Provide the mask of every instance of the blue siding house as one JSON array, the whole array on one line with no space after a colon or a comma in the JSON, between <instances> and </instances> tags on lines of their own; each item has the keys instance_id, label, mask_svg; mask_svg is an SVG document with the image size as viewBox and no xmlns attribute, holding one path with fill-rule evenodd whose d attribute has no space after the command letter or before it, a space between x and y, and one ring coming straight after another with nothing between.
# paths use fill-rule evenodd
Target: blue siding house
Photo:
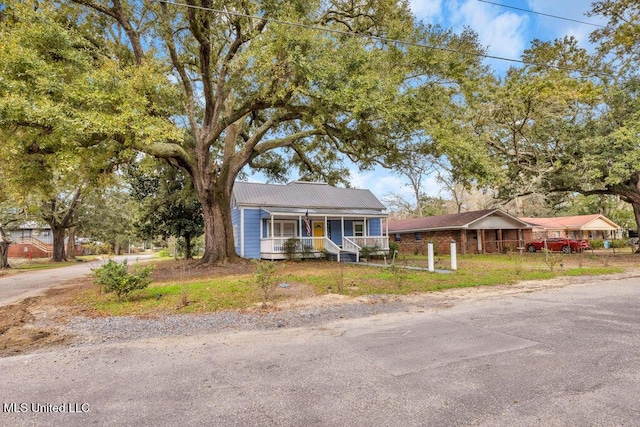
<instances>
[{"instance_id":1,"label":"blue siding house","mask_svg":"<svg viewBox=\"0 0 640 427\"><path fill-rule=\"evenodd\" d=\"M327 254L338 260L359 260L361 248L368 247L380 252L388 249L387 216L384 205L368 190L334 187L324 183L294 181L285 185L241 182L235 182L232 198L232 219L237 252L242 258L285 259L284 243L294 237L303 256L316 257Z\"/></svg>"}]
</instances>

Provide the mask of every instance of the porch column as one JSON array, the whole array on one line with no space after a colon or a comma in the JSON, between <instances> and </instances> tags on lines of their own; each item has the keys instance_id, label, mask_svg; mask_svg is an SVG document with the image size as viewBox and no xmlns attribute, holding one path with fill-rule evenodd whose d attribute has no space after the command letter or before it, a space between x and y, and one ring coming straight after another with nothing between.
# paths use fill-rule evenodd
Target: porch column
<instances>
[{"instance_id":1,"label":"porch column","mask_svg":"<svg viewBox=\"0 0 640 427\"><path fill-rule=\"evenodd\" d=\"M273 243L274 233L274 218L272 213L270 213L270 236Z\"/></svg>"},{"instance_id":2,"label":"porch column","mask_svg":"<svg viewBox=\"0 0 640 427\"><path fill-rule=\"evenodd\" d=\"M499 253L502 253L503 249L503 238L502 229L498 229L498 249Z\"/></svg>"},{"instance_id":3,"label":"porch column","mask_svg":"<svg viewBox=\"0 0 640 427\"><path fill-rule=\"evenodd\" d=\"M298 233L298 237L302 238L302 217L303 216L299 215Z\"/></svg>"},{"instance_id":4,"label":"porch column","mask_svg":"<svg viewBox=\"0 0 640 427\"><path fill-rule=\"evenodd\" d=\"M339 246L344 247L344 229L345 231L344 224L344 216L341 216L341 245Z\"/></svg>"},{"instance_id":5,"label":"porch column","mask_svg":"<svg viewBox=\"0 0 640 427\"><path fill-rule=\"evenodd\" d=\"M240 210L240 255L243 259L245 255L245 232L244 227L245 223L244 218L244 208L243 206Z\"/></svg>"},{"instance_id":6,"label":"porch column","mask_svg":"<svg viewBox=\"0 0 640 427\"><path fill-rule=\"evenodd\" d=\"M324 221L324 230L325 238L329 238L330 240L328 229L328 224L327 217L325 214ZM324 241L322 244L322 248L324 248Z\"/></svg>"},{"instance_id":7,"label":"porch column","mask_svg":"<svg viewBox=\"0 0 640 427\"><path fill-rule=\"evenodd\" d=\"M466 234L466 230L464 229L460 231L460 243L461 241L460 248L460 252L462 255L466 254L467 247Z\"/></svg>"},{"instance_id":8,"label":"porch column","mask_svg":"<svg viewBox=\"0 0 640 427\"><path fill-rule=\"evenodd\" d=\"M524 246L523 241L523 233L522 229L518 229L517 231L518 241L518 247L522 247Z\"/></svg>"},{"instance_id":9,"label":"porch column","mask_svg":"<svg viewBox=\"0 0 640 427\"><path fill-rule=\"evenodd\" d=\"M486 247L486 237L485 230L483 229L481 230L482 240L482 248L481 253L486 253L485 249Z\"/></svg>"}]
</instances>

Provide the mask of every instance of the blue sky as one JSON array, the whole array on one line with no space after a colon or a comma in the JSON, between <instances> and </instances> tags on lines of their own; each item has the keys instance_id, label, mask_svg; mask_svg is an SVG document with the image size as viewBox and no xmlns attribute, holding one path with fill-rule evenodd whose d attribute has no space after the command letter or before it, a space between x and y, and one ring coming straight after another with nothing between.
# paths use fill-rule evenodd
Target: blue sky
<instances>
[{"instance_id":1,"label":"blue sky","mask_svg":"<svg viewBox=\"0 0 640 427\"><path fill-rule=\"evenodd\" d=\"M490 55L515 59L519 59L523 51L529 47L532 40L536 38L545 41L549 41L569 35L574 36L583 47L593 51L593 47L589 43L589 35L596 27L498 6L476 0L410 0L410 4L415 15L425 23L436 24L459 31L466 26L478 33L481 44L487 47ZM603 25L607 22L595 17L588 17L584 14L591 9L591 0L491 0L492 2L551 15ZM412 202L412 194L406 180L382 168L377 168L373 171L361 172L354 166L351 170L353 187L370 189L379 199L390 193L399 193ZM424 190L430 195L446 197L433 176L427 180ZM488 60L488 64L499 73L506 71L513 63L502 61Z\"/></svg>"},{"instance_id":2,"label":"blue sky","mask_svg":"<svg viewBox=\"0 0 640 427\"><path fill-rule=\"evenodd\" d=\"M417 18L427 24L438 24L446 28L459 32L466 26L478 33L481 44L488 48L489 55L519 60L522 52L529 47L533 39L549 41L569 35L574 36L584 48L594 50L588 40L590 34L596 27L504 7L476 0L409 0L413 12ZM591 9L591 0L489 0L492 2L545 14L602 25L606 23L601 19L588 17L584 14ZM354 164L350 167L352 187L370 189L380 199L391 193L400 194L407 200L413 202L412 192L406 179L380 167L370 171L361 172ZM432 196L449 197L442 191L434 176L430 177L424 184L423 191ZM497 73L502 73L515 63L495 60L486 61ZM249 175L249 181L264 181L264 177L260 174Z\"/></svg>"}]
</instances>

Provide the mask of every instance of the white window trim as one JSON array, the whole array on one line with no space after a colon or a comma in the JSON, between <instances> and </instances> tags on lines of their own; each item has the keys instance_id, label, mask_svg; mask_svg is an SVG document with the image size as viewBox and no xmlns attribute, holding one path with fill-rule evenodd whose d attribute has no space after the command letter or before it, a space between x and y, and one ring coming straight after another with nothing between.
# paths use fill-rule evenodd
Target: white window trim
<instances>
[{"instance_id":1,"label":"white window trim","mask_svg":"<svg viewBox=\"0 0 640 427\"><path fill-rule=\"evenodd\" d=\"M353 228L352 233L353 231L353 237L364 237L365 235L365 226L364 221L354 221L353 224ZM361 234L356 234L356 225L360 225L362 228Z\"/></svg>"},{"instance_id":2,"label":"white window trim","mask_svg":"<svg viewBox=\"0 0 640 427\"><path fill-rule=\"evenodd\" d=\"M271 236L271 230L272 228L271 223L272 219L267 219L267 238L276 237L298 237L298 224L297 226L298 221L294 220L281 220L277 219L273 220L274 232L275 236ZM293 224L293 235L283 235L284 227L283 229L282 224ZM279 225L279 236L275 231L275 225Z\"/></svg>"}]
</instances>

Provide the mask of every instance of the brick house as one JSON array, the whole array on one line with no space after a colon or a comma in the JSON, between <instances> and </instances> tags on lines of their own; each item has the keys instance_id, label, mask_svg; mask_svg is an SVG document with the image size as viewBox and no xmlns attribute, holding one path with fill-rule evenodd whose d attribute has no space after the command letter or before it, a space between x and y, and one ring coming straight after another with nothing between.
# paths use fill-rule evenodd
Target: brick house
<instances>
[{"instance_id":1,"label":"brick house","mask_svg":"<svg viewBox=\"0 0 640 427\"><path fill-rule=\"evenodd\" d=\"M428 242L432 241L434 245L434 251L438 254L449 254L451 241L456 241L458 254L481 253L498 253L508 251L514 251L524 247L524 240L531 237L531 225L509 214L498 209L484 210L420 218L414 218L390 221L388 227L389 239L398 243L400 253L426 254Z\"/></svg>"},{"instance_id":2,"label":"brick house","mask_svg":"<svg viewBox=\"0 0 640 427\"><path fill-rule=\"evenodd\" d=\"M588 240L595 239L612 239L616 238L622 228L601 214L570 216L550 218L520 218L520 220L529 224L532 228L532 233L531 240L540 240L546 238L559 238L582 239Z\"/></svg>"}]
</instances>

